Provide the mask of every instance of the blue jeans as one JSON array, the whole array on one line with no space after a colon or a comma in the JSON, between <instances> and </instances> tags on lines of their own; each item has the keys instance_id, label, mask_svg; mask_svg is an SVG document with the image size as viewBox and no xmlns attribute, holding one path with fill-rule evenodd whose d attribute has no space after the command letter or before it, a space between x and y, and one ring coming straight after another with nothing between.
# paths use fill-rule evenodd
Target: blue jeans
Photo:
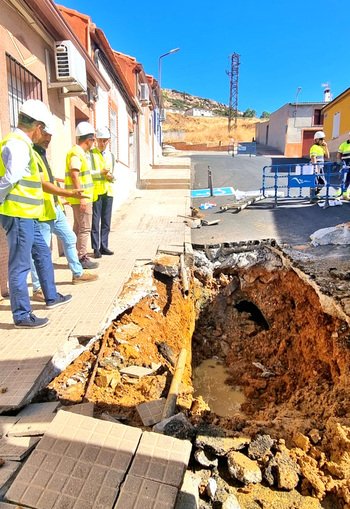
<instances>
[{"instance_id":1,"label":"blue jeans","mask_svg":"<svg viewBox=\"0 0 350 509\"><path fill-rule=\"evenodd\" d=\"M38 222L40 230L48 246L50 246L52 233L54 233L62 242L64 253L67 259L70 269L75 277L80 277L84 271L81 264L79 261L76 248L76 235L72 230L65 215L60 206L57 205L55 209L56 211L56 219L50 221ZM40 288L40 283L33 261L32 264L32 278L33 290L36 291Z\"/></svg>"},{"instance_id":2,"label":"blue jeans","mask_svg":"<svg viewBox=\"0 0 350 509\"><path fill-rule=\"evenodd\" d=\"M110 231L112 213L113 201L113 197L108 196L106 192L104 195L99 195L97 200L93 204L93 210L91 234L91 244L93 250L104 250L108 249L108 239Z\"/></svg>"},{"instance_id":3,"label":"blue jeans","mask_svg":"<svg viewBox=\"0 0 350 509\"><path fill-rule=\"evenodd\" d=\"M27 277L30 270L32 256L39 276L40 283L47 304L57 298L57 292L54 277L54 272L50 250L44 240L39 228L37 220L8 216L0 214L0 223L5 230L9 249L8 273L10 300L13 317L15 323L27 318L31 311L31 307L27 284Z\"/></svg>"}]
</instances>

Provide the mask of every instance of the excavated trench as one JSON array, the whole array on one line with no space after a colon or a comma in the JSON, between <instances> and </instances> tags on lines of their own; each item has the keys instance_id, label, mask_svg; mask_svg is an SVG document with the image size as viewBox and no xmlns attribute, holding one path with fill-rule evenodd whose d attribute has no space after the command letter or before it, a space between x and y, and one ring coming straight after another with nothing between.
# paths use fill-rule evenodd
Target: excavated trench
<instances>
[{"instance_id":1,"label":"excavated trench","mask_svg":"<svg viewBox=\"0 0 350 509\"><path fill-rule=\"evenodd\" d=\"M291 267L276 249L258 246L243 251L219 247L194 252L194 263L189 280L189 298L184 298L180 280L153 272L154 288L149 294L115 320L105 333L105 341L89 396L99 414L106 412L112 417L134 426L144 426L136 408L141 403L167 396L177 356L182 347L189 351L177 404L192 430L179 436L193 439L194 448L206 450L207 446L198 441L198 434L223 436L241 440L238 454L257 464L263 476L257 481L249 482L228 474L227 465L233 450L217 452L211 444L208 451L218 457L218 464L207 466L193 458L189 468L202 476L199 485L202 507L220 507L219 491L235 494L242 508L333 508L350 508L350 333L348 323L337 313L326 312L314 286ZM103 341L102 337L49 385L49 393L67 405L83 401L90 376ZM154 367L156 362L161 364L153 375L141 378L131 378L121 372L130 365ZM216 411L206 403L206 389L214 387L213 379L220 382L214 396L221 411ZM218 490L212 497L206 485L210 476L216 479ZM251 452L260 440L270 444L258 455ZM203 379L210 369L214 374L211 379ZM235 402L232 407L228 402L233 393ZM202 379L202 386L198 389L197 381Z\"/></svg>"}]
</instances>

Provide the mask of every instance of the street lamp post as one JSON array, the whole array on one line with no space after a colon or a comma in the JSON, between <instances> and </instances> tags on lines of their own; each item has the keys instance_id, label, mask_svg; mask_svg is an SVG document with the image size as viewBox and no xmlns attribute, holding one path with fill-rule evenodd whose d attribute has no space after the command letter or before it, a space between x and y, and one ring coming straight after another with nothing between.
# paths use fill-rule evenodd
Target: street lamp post
<instances>
[{"instance_id":1,"label":"street lamp post","mask_svg":"<svg viewBox=\"0 0 350 509\"><path fill-rule=\"evenodd\" d=\"M159 89L161 92L161 59L166 56L174 53L179 51L180 48L175 48L164 54L159 57L159 81L158 79L159 85Z\"/></svg>"},{"instance_id":2,"label":"street lamp post","mask_svg":"<svg viewBox=\"0 0 350 509\"><path fill-rule=\"evenodd\" d=\"M159 57L159 72L158 76L159 94L159 117L161 113L161 102L162 104L161 97L161 60L166 56L174 53L179 51L180 48L175 48L164 54ZM161 123L159 119L159 126L160 144L162 147L162 134Z\"/></svg>"},{"instance_id":3,"label":"street lamp post","mask_svg":"<svg viewBox=\"0 0 350 509\"><path fill-rule=\"evenodd\" d=\"M298 101L298 97L301 90L301 87L298 87L296 95L295 107L294 124L294 128L296 125L297 109Z\"/></svg>"}]
</instances>

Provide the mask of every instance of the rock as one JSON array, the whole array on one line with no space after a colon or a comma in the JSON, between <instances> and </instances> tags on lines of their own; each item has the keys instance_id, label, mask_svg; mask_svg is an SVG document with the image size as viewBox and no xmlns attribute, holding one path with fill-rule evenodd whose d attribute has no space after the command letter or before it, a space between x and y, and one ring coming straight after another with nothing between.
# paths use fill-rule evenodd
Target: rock
<instances>
[{"instance_id":1,"label":"rock","mask_svg":"<svg viewBox=\"0 0 350 509\"><path fill-rule=\"evenodd\" d=\"M241 509L241 507L235 495L233 494L229 494L222 506L222 509Z\"/></svg>"},{"instance_id":2,"label":"rock","mask_svg":"<svg viewBox=\"0 0 350 509\"><path fill-rule=\"evenodd\" d=\"M101 388L107 388L110 384L111 381L114 377L114 373L112 372L106 372L103 374L99 374L101 375L96 376L95 381L94 381L97 386Z\"/></svg>"},{"instance_id":3,"label":"rock","mask_svg":"<svg viewBox=\"0 0 350 509\"><path fill-rule=\"evenodd\" d=\"M349 223L344 223L346 224L341 224L334 227L323 228L316 231L310 235L311 242L314 246L331 244L342 245L350 244L350 234Z\"/></svg>"},{"instance_id":4,"label":"rock","mask_svg":"<svg viewBox=\"0 0 350 509\"><path fill-rule=\"evenodd\" d=\"M277 452L275 457L277 477L277 482L278 488L283 489L290 490L294 489L297 485L299 481L299 468L296 462L292 460L286 452Z\"/></svg>"},{"instance_id":5,"label":"rock","mask_svg":"<svg viewBox=\"0 0 350 509\"><path fill-rule=\"evenodd\" d=\"M298 432L293 436L293 440L297 447L298 447L307 453L310 448L310 441L308 437L299 432Z\"/></svg>"},{"instance_id":6,"label":"rock","mask_svg":"<svg viewBox=\"0 0 350 509\"><path fill-rule=\"evenodd\" d=\"M211 477L208 481L206 488L207 493L210 499L213 500L215 496L217 489L217 483L215 479Z\"/></svg>"},{"instance_id":7,"label":"rock","mask_svg":"<svg viewBox=\"0 0 350 509\"><path fill-rule=\"evenodd\" d=\"M162 254L160 254L153 260L154 266L154 271L165 275L170 277L174 277L178 276L179 272L179 263L180 261L178 256Z\"/></svg>"},{"instance_id":8,"label":"rock","mask_svg":"<svg viewBox=\"0 0 350 509\"><path fill-rule=\"evenodd\" d=\"M321 439L322 438L318 429L312 429L309 433L309 437L311 441L314 445L318 443Z\"/></svg>"},{"instance_id":9,"label":"rock","mask_svg":"<svg viewBox=\"0 0 350 509\"><path fill-rule=\"evenodd\" d=\"M160 354L173 366L175 366L176 362L176 356L174 350L164 341L160 343L155 343Z\"/></svg>"},{"instance_id":10,"label":"rock","mask_svg":"<svg viewBox=\"0 0 350 509\"><path fill-rule=\"evenodd\" d=\"M233 451L235 452L229 452L227 456L228 468L230 475L245 484L253 484L258 483L262 481L262 474L260 469L256 462L250 459L241 453Z\"/></svg>"},{"instance_id":11,"label":"rock","mask_svg":"<svg viewBox=\"0 0 350 509\"><path fill-rule=\"evenodd\" d=\"M194 454L194 456L197 462L201 465L205 467L217 467L218 465L218 458L215 457L212 453L204 451L203 449L197 449Z\"/></svg>"},{"instance_id":12,"label":"rock","mask_svg":"<svg viewBox=\"0 0 350 509\"><path fill-rule=\"evenodd\" d=\"M250 443L248 449L248 455L250 459L256 460L265 456L271 452L271 448L274 444L274 440L268 435L260 435Z\"/></svg>"}]
</instances>

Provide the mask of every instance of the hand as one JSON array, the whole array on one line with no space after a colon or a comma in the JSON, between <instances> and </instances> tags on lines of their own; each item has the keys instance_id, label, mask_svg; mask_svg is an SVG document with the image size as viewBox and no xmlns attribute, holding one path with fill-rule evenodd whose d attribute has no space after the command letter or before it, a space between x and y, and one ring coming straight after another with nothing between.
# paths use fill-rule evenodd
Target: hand
<instances>
[{"instance_id":1,"label":"hand","mask_svg":"<svg viewBox=\"0 0 350 509\"><path fill-rule=\"evenodd\" d=\"M81 198L80 205L80 211L82 212L86 212L87 207L86 200L83 198Z\"/></svg>"},{"instance_id":2,"label":"hand","mask_svg":"<svg viewBox=\"0 0 350 509\"><path fill-rule=\"evenodd\" d=\"M114 180L113 174L109 173L106 175L106 179L110 182L113 182Z\"/></svg>"},{"instance_id":3,"label":"hand","mask_svg":"<svg viewBox=\"0 0 350 509\"><path fill-rule=\"evenodd\" d=\"M102 176L106 176L110 171L108 168L104 168L102 169L101 170L101 174Z\"/></svg>"},{"instance_id":4,"label":"hand","mask_svg":"<svg viewBox=\"0 0 350 509\"><path fill-rule=\"evenodd\" d=\"M81 199L87 198L87 195L83 195L84 191L83 189L76 189L73 191L71 191L71 197L82 200Z\"/></svg>"}]
</instances>

